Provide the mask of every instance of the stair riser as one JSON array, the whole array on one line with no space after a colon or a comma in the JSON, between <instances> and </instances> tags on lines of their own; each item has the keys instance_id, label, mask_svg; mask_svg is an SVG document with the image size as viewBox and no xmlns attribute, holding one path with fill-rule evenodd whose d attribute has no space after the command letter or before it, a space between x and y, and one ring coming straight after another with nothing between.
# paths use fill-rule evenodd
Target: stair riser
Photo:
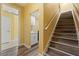
<instances>
[{"instance_id":1,"label":"stair riser","mask_svg":"<svg viewBox=\"0 0 79 59\"><path fill-rule=\"evenodd\" d=\"M63 28L65 29L69 28L67 29L74 29L74 27L56 27L56 29L60 30L61 28L63 31Z\"/></svg>"},{"instance_id":2,"label":"stair riser","mask_svg":"<svg viewBox=\"0 0 79 59\"><path fill-rule=\"evenodd\" d=\"M63 21L64 22L70 22L70 23L75 21L72 19L60 19L59 22Z\"/></svg>"},{"instance_id":3,"label":"stair riser","mask_svg":"<svg viewBox=\"0 0 79 59\"><path fill-rule=\"evenodd\" d=\"M77 36L73 37L75 36L63 35L65 34L59 35L55 35L55 33L53 37L60 37L62 40L62 37L66 39L68 38L73 39L77 39Z\"/></svg>"},{"instance_id":4,"label":"stair riser","mask_svg":"<svg viewBox=\"0 0 79 59\"><path fill-rule=\"evenodd\" d=\"M67 40L78 41L77 39L71 39L61 38L53 36L52 39L52 40L56 40L54 41L59 40Z\"/></svg>"},{"instance_id":5,"label":"stair riser","mask_svg":"<svg viewBox=\"0 0 79 59\"><path fill-rule=\"evenodd\" d=\"M78 46L78 41L77 40L73 40L63 39L65 40L61 39L60 40L56 39L52 39L51 44L54 40L56 42L60 42L66 44L74 46Z\"/></svg>"},{"instance_id":6,"label":"stair riser","mask_svg":"<svg viewBox=\"0 0 79 59\"><path fill-rule=\"evenodd\" d=\"M61 25L65 26L69 25L70 26L74 26L74 24L72 23L60 23L57 25L61 26L59 25L63 26Z\"/></svg>"},{"instance_id":7,"label":"stair riser","mask_svg":"<svg viewBox=\"0 0 79 59\"><path fill-rule=\"evenodd\" d=\"M60 52L52 49L48 49L49 52L47 52L49 55L54 56L68 56L68 55Z\"/></svg>"},{"instance_id":8,"label":"stair riser","mask_svg":"<svg viewBox=\"0 0 79 59\"><path fill-rule=\"evenodd\" d=\"M75 33L75 30L57 30L54 32L61 32L68 33L66 32L71 33Z\"/></svg>"},{"instance_id":9,"label":"stair riser","mask_svg":"<svg viewBox=\"0 0 79 59\"><path fill-rule=\"evenodd\" d=\"M56 43L52 43L52 45L49 45L57 49L70 53L74 55L75 55L79 56L79 48L76 48L72 47L59 44Z\"/></svg>"},{"instance_id":10,"label":"stair riser","mask_svg":"<svg viewBox=\"0 0 79 59\"><path fill-rule=\"evenodd\" d=\"M68 20L60 20L59 19L58 24L62 24L64 23L67 24L65 23L70 24L74 24L74 21L70 20L66 21Z\"/></svg>"},{"instance_id":11,"label":"stair riser","mask_svg":"<svg viewBox=\"0 0 79 59\"><path fill-rule=\"evenodd\" d=\"M70 31L72 30L68 31L61 31L57 30L59 31L56 30L55 32L59 32L66 33L75 33L75 31Z\"/></svg>"},{"instance_id":12,"label":"stair riser","mask_svg":"<svg viewBox=\"0 0 79 59\"><path fill-rule=\"evenodd\" d=\"M71 29L76 27L72 25L57 25L56 29L57 28L68 28L66 29L70 28L68 29L72 28Z\"/></svg>"},{"instance_id":13,"label":"stair riser","mask_svg":"<svg viewBox=\"0 0 79 59\"><path fill-rule=\"evenodd\" d=\"M67 23L71 22L69 23L73 23L75 21L72 19L61 19L57 22L59 23L63 22L62 23L64 22Z\"/></svg>"},{"instance_id":14,"label":"stair riser","mask_svg":"<svg viewBox=\"0 0 79 59\"><path fill-rule=\"evenodd\" d=\"M76 27L74 25L70 24L65 24L67 25L63 24L58 24L57 27Z\"/></svg>"},{"instance_id":15,"label":"stair riser","mask_svg":"<svg viewBox=\"0 0 79 59\"><path fill-rule=\"evenodd\" d=\"M71 17L60 17L60 19L74 19Z\"/></svg>"},{"instance_id":16,"label":"stair riser","mask_svg":"<svg viewBox=\"0 0 79 59\"><path fill-rule=\"evenodd\" d=\"M72 15L62 15L61 14L60 19L73 19Z\"/></svg>"},{"instance_id":17,"label":"stair riser","mask_svg":"<svg viewBox=\"0 0 79 59\"><path fill-rule=\"evenodd\" d=\"M75 27L56 27L56 30L54 31L65 31L63 30L67 31L65 30L70 31L77 31L73 28Z\"/></svg>"},{"instance_id":18,"label":"stair riser","mask_svg":"<svg viewBox=\"0 0 79 59\"><path fill-rule=\"evenodd\" d=\"M66 21L62 20L64 21L59 21L58 24L74 24L74 21Z\"/></svg>"},{"instance_id":19,"label":"stair riser","mask_svg":"<svg viewBox=\"0 0 79 59\"><path fill-rule=\"evenodd\" d=\"M67 21L71 21L72 23L72 20L75 21L72 19L69 18L69 19L58 18L61 20L59 21L64 21L62 20Z\"/></svg>"},{"instance_id":20,"label":"stair riser","mask_svg":"<svg viewBox=\"0 0 79 59\"><path fill-rule=\"evenodd\" d=\"M54 33L53 35L65 36L73 36L71 37L75 36L77 39L77 35L72 33L73 34L69 34L61 33Z\"/></svg>"}]
</instances>

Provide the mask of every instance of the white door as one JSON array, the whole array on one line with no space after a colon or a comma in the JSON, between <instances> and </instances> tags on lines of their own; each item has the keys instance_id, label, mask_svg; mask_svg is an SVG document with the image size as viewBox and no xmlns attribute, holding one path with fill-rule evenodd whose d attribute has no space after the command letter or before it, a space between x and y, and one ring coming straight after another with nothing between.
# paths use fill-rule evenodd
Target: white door
<instances>
[{"instance_id":1,"label":"white door","mask_svg":"<svg viewBox=\"0 0 79 59\"><path fill-rule=\"evenodd\" d=\"M11 25L10 18L7 16L2 16L1 23L1 49L4 50L9 48L9 43L11 39L11 33L10 35L11 31Z\"/></svg>"},{"instance_id":2,"label":"white door","mask_svg":"<svg viewBox=\"0 0 79 59\"><path fill-rule=\"evenodd\" d=\"M33 45L37 43L38 43L38 41L37 32L35 31L36 23L36 17L35 16L31 16L31 30L32 28L31 33L31 45Z\"/></svg>"}]
</instances>

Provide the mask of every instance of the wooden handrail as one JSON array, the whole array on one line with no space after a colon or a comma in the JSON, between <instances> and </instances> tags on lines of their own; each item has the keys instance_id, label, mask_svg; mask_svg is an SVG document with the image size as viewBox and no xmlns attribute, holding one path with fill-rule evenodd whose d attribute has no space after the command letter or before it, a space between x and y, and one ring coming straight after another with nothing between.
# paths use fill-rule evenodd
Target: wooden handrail
<instances>
[{"instance_id":1,"label":"wooden handrail","mask_svg":"<svg viewBox=\"0 0 79 59\"><path fill-rule=\"evenodd\" d=\"M59 9L56 14L52 17L51 18L50 22L46 25L45 30L47 30L50 26L50 25L55 17L56 17L59 12Z\"/></svg>"},{"instance_id":2,"label":"wooden handrail","mask_svg":"<svg viewBox=\"0 0 79 59\"><path fill-rule=\"evenodd\" d=\"M51 18L50 22L45 26L45 30L46 30L50 27L50 23L51 24L53 20L57 15L60 11L60 2L59 5L59 9L58 9L56 14L52 17Z\"/></svg>"}]
</instances>

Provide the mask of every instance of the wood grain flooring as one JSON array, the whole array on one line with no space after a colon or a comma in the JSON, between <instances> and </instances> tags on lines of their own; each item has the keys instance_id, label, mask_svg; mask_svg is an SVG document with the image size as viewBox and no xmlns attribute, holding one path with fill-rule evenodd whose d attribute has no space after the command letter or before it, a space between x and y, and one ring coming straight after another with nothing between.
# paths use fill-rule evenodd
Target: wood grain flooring
<instances>
[{"instance_id":1,"label":"wood grain flooring","mask_svg":"<svg viewBox=\"0 0 79 59\"><path fill-rule=\"evenodd\" d=\"M29 49L24 46L19 47L18 52L18 56L39 56L38 51L38 46L36 44L35 46L31 46L33 47Z\"/></svg>"},{"instance_id":2,"label":"wood grain flooring","mask_svg":"<svg viewBox=\"0 0 79 59\"><path fill-rule=\"evenodd\" d=\"M0 51L0 56L38 56L38 45L34 45L29 49L27 48L23 45L19 47L13 47L5 50L1 52Z\"/></svg>"}]
</instances>

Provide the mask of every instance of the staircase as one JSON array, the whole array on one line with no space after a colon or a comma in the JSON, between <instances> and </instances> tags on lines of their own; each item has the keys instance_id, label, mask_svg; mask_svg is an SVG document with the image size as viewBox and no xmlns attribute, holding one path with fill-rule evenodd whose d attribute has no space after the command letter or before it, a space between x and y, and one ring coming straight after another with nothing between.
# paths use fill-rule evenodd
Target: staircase
<instances>
[{"instance_id":1,"label":"staircase","mask_svg":"<svg viewBox=\"0 0 79 59\"><path fill-rule=\"evenodd\" d=\"M79 52L78 41L76 31L74 22L72 14L72 12L70 11L66 12L61 14L57 25L55 29L55 31L51 39L50 44L46 53L46 55L55 56L79 56Z\"/></svg>"}]
</instances>

